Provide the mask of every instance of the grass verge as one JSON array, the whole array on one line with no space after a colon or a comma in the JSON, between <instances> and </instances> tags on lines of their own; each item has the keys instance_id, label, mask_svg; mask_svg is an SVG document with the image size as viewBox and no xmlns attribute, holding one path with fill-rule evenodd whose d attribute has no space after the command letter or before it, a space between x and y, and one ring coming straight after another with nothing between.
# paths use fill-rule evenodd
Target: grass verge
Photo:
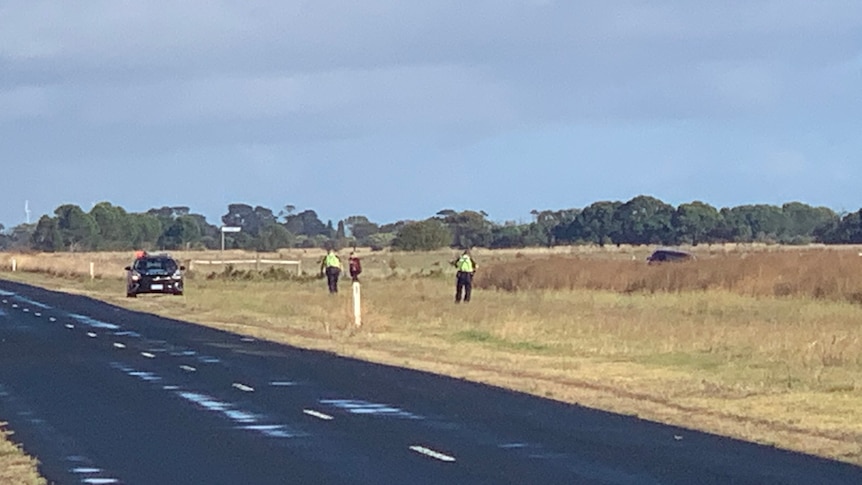
<instances>
[{"instance_id":1,"label":"grass verge","mask_svg":"<svg viewBox=\"0 0 862 485\"><path fill-rule=\"evenodd\" d=\"M10 441L9 436L12 433L5 429L6 423L0 421L0 483L7 485L45 485L46 481L38 474L36 460L25 455L19 446Z\"/></svg>"}]
</instances>

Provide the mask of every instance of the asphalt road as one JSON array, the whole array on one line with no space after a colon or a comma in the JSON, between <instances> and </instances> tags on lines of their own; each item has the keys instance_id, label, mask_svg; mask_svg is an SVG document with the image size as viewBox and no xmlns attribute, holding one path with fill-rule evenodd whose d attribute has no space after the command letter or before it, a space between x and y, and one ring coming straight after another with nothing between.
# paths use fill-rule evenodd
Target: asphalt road
<instances>
[{"instance_id":1,"label":"asphalt road","mask_svg":"<svg viewBox=\"0 0 862 485\"><path fill-rule=\"evenodd\" d=\"M43 475L56 484L79 484L467 484L862 484L862 468L786 451L552 401L479 384L274 344L120 308L94 300L0 280L0 420L8 421L27 451L39 458Z\"/></svg>"}]
</instances>

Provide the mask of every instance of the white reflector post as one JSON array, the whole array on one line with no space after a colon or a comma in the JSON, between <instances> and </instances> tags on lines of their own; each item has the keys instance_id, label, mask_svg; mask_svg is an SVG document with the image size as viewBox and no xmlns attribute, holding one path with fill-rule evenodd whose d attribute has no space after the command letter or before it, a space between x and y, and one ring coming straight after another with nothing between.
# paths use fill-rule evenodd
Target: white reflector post
<instances>
[{"instance_id":1,"label":"white reflector post","mask_svg":"<svg viewBox=\"0 0 862 485\"><path fill-rule=\"evenodd\" d=\"M360 284L358 281L354 281L352 285L354 320L356 327L361 326L361 299Z\"/></svg>"}]
</instances>

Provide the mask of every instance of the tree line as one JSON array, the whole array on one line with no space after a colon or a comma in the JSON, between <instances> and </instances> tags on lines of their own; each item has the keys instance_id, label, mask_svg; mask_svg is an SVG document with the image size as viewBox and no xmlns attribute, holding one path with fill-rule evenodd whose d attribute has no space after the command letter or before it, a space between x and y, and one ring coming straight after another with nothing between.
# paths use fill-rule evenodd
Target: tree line
<instances>
[{"instance_id":1,"label":"tree line","mask_svg":"<svg viewBox=\"0 0 862 485\"><path fill-rule=\"evenodd\" d=\"M744 205L720 209L699 201L673 206L653 197L641 195L626 201L601 201L582 208L533 211L530 222L492 222L484 211L443 209L429 218L380 224L358 215L324 223L313 210L296 211L295 205L287 205L276 214L268 208L240 203L230 204L221 219L222 226L240 227L241 231L222 234L219 227L184 206L154 208L142 213L131 213L108 202L96 203L88 213L75 204L65 204L56 208L53 215L44 215L34 224L22 224L7 230L0 224L0 250L62 251L220 249L223 236L225 248L265 251L296 247L314 248L358 246L412 251L454 247L514 248L578 244L617 245L621 244L650 245L708 244L730 242L755 242L793 244L824 243L831 244L862 243L862 209L853 213L839 214L829 208L791 202L779 206L766 204Z\"/></svg>"}]
</instances>

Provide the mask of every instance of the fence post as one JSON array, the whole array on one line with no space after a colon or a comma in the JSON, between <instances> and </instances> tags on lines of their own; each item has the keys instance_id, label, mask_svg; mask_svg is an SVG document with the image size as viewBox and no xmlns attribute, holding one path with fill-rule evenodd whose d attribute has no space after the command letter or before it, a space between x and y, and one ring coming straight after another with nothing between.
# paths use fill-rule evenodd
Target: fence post
<instances>
[{"instance_id":1,"label":"fence post","mask_svg":"<svg viewBox=\"0 0 862 485\"><path fill-rule=\"evenodd\" d=\"M361 301L360 284L357 280L352 283L353 297L353 302L354 322L357 327L361 326Z\"/></svg>"},{"instance_id":2,"label":"fence post","mask_svg":"<svg viewBox=\"0 0 862 485\"><path fill-rule=\"evenodd\" d=\"M89 265L89 271L91 280L95 278L94 263L95 262L90 262Z\"/></svg>"},{"instance_id":3,"label":"fence post","mask_svg":"<svg viewBox=\"0 0 862 485\"><path fill-rule=\"evenodd\" d=\"M15 272L17 269L17 263L16 258L11 258L11 268L12 272Z\"/></svg>"}]
</instances>

